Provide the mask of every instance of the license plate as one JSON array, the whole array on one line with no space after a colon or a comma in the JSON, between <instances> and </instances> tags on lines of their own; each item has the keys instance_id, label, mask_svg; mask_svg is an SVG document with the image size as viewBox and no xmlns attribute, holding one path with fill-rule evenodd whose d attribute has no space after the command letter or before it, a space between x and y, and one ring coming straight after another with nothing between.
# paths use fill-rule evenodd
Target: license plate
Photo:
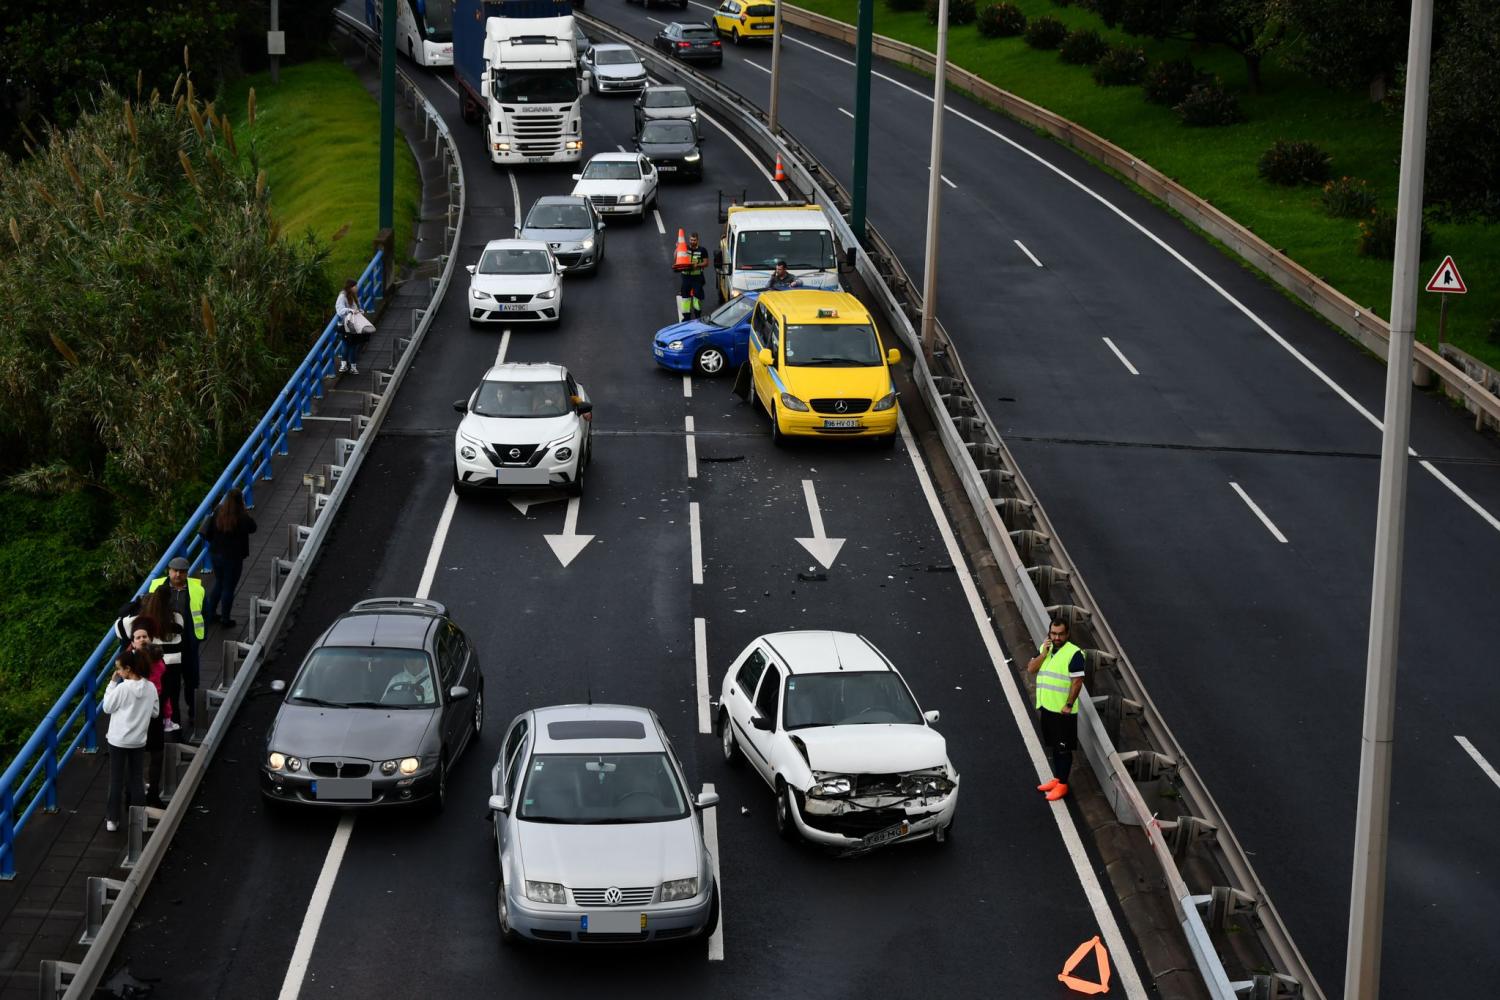
<instances>
[{"instance_id":1,"label":"license plate","mask_svg":"<svg viewBox=\"0 0 1500 1000\"><path fill-rule=\"evenodd\" d=\"M855 419L824 419L824 428L856 428L860 426L859 420Z\"/></svg>"},{"instance_id":2,"label":"license plate","mask_svg":"<svg viewBox=\"0 0 1500 1000\"><path fill-rule=\"evenodd\" d=\"M533 163L543 163L548 162L548 157L526 157L524 162Z\"/></svg>"},{"instance_id":3,"label":"license plate","mask_svg":"<svg viewBox=\"0 0 1500 1000\"><path fill-rule=\"evenodd\" d=\"M373 797L372 781L368 779L323 778L313 783L312 790L315 798L326 801L370 801Z\"/></svg>"},{"instance_id":4,"label":"license plate","mask_svg":"<svg viewBox=\"0 0 1500 1000\"><path fill-rule=\"evenodd\" d=\"M644 929L642 925L642 915L637 911L607 911L585 915L581 918L581 929L591 933L639 933Z\"/></svg>"},{"instance_id":5,"label":"license plate","mask_svg":"<svg viewBox=\"0 0 1500 1000\"><path fill-rule=\"evenodd\" d=\"M660 165L657 169L661 172L675 172L678 168L673 165Z\"/></svg>"},{"instance_id":6,"label":"license plate","mask_svg":"<svg viewBox=\"0 0 1500 1000\"><path fill-rule=\"evenodd\" d=\"M909 831L909 822L904 820L896 824L864 836L860 842L862 847L875 847L898 839L906 835Z\"/></svg>"},{"instance_id":7,"label":"license plate","mask_svg":"<svg viewBox=\"0 0 1500 1000\"><path fill-rule=\"evenodd\" d=\"M501 311L509 312L530 311L530 304L502 304L500 307Z\"/></svg>"}]
</instances>

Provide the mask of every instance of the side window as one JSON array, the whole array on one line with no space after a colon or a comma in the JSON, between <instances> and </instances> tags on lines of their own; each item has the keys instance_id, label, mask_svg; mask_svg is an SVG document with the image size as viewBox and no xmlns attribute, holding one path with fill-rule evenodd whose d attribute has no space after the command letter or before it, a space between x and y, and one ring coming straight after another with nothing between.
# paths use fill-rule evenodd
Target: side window
<instances>
[{"instance_id":1,"label":"side window","mask_svg":"<svg viewBox=\"0 0 1500 1000\"><path fill-rule=\"evenodd\" d=\"M527 722L524 718L514 726L507 739L504 750L504 755L509 784L514 791L519 776L515 766L517 755L524 743L527 732Z\"/></svg>"},{"instance_id":2,"label":"side window","mask_svg":"<svg viewBox=\"0 0 1500 1000\"><path fill-rule=\"evenodd\" d=\"M779 359L779 325L778 318L768 310L765 317L766 335L766 340L774 358Z\"/></svg>"},{"instance_id":3,"label":"side window","mask_svg":"<svg viewBox=\"0 0 1500 1000\"><path fill-rule=\"evenodd\" d=\"M736 683L747 698L752 697L766 665L766 658L762 651L757 649L750 654L741 666L736 676Z\"/></svg>"},{"instance_id":4,"label":"side window","mask_svg":"<svg viewBox=\"0 0 1500 1000\"><path fill-rule=\"evenodd\" d=\"M762 330L765 310L757 304L752 315L750 324L752 333L762 346L765 346L765 340Z\"/></svg>"},{"instance_id":5,"label":"side window","mask_svg":"<svg viewBox=\"0 0 1500 1000\"><path fill-rule=\"evenodd\" d=\"M456 629L449 623L444 623L440 628L437 644L437 661L438 673L441 686L445 689L453 683L457 672L457 653L455 639Z\"/></svg>"},{"instance_id":6,"label":"side window","mask_svg":"<svg viewBox=\"0 0 1500 1000\"><path fill-rule=\"evenodd\" d=\"M769 666L764 672L755 703L757 712L765 718L775 722L780 698L781 680L779 670L774 666Z\"/></svg>"}]
</instances>

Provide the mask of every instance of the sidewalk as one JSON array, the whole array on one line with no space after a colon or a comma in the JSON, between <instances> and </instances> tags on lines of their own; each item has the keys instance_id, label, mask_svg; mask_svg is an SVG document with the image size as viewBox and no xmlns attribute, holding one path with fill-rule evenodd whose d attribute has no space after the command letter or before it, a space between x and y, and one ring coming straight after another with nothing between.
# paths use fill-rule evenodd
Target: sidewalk
<instances>
[{"instance_id":1,"label":"sidewalk","mask_svg":"<svg viewBox=\"0 0 1500 1000\"><path fill-rule=\"evenodd\" d=\"M104 808L108 781L107 754L76 754L60 777L57 813L37 813L15 841L16 879L0 883L0 1000L36 1000L42 960L81 961L87 949L78 942L85 929L85 888L88 877L124 878L125 828L115 834L104 831ZM377 318L377 332L362 354L361 375L344 374L326 382L324 397L289 440L289 455L273 458L274 478L255 485L257 527L234 607L235 629L209 625L201 647L201 683L206 690L223 680L225 641L245 641L251 605L258 595L272 596L277 560L287 556L290 526L310 523L310 490L304 486L303 475L326 476L327 465L338 462L335 439L357 437L359 422L372 413L396 358L413 328L413 311L426 306L431 293L428 278L438 274L436 259L404 267L408 250L397 248L397 278ZM443 247L448 199L446 177L429 141L422 142L422 117L398 102L397 123L416 156L423 188L421 215L412 252L419 255ZM379 69L357 54L345 60L378 101ZM100 717L99 746L104 747L104 717ZM204 728L208 721L200 711L197 723ZM101 634L110 622L99 622Z\"/></svg>"}]
</instances>

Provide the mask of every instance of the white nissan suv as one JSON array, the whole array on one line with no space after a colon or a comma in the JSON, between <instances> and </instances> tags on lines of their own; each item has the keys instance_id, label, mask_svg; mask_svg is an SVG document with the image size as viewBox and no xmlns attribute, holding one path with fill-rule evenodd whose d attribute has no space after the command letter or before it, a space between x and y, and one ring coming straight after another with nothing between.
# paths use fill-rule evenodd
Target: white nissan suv
<instances>
[{"instance_id":1,"label":"white nissan suv","mask_svg":"<svg viewBox=\"0 0 1500 1000\"><path fill-rule=\"evenodd\" d=\"M454 410L464 414L455 435L453 486L458 495L470 495L485 489L561 488L571 495L581 494L585 470L591 460L591 403L584 389L563 366L557 364L508 362L491 367L468 399L454 401Z\"/></svg>"},{"instance_id":2,"label":"white nissan suv","mask_svg":"<svg viewBox=\"0 0 1500 1000\"><path fill-rule=\"evenodd\" d=\"M494 323L543 322L557 323L560 319L562 299L561 268L545 242L535 240L504 239L491 241L486 245L477 264L466 267L471 276L468 297L468 316L471 325Z\"/></svg>"}]
</instances>

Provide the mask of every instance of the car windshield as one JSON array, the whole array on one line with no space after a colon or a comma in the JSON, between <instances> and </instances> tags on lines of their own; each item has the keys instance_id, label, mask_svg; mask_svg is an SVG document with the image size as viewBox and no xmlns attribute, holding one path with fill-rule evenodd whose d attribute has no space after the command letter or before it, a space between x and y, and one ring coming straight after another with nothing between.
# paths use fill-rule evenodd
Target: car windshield
<instances>
[{"instance_id":1,"label":"car windshield","mask_svg":"<svg viewBox=\"0 0 1500 1000\"><path fill-rule=\"evenodd\" d=\"M572 103L578 96L578 80L573 68L563 69L511 69L495 71L493 79L493 90L495 98L504 103Z\"/></svg>"},{"instance_id":2,"label":"car windshield","mask_svg":"<svg viewBox=\"0 0 1500 1000\"><path fill-rule=\"evenodd\" d=\"M415 708L433 707L437 704L436 690L428 657L422 650L369 648L323 647L313 651L295 680L289 697L290 701L328 707Z\"/></svg>"},{"instance_id":3,"label":"car windshield","mask_svg":"<svg viewBox=\"0 0 1500 1000\"><path fill-rule=\"evenodd\" d=\"M649 90L645 93L643 103L644 107L659 108L685 108L693 106L690 96L684 90Z\"/></svg>"},{"instance_id":4,"label":"car windshield","mask_svg":"<svg viewBox=\"0 0 1500 1000\"><path fill-rule=\"evenodd\" d=\"M793 675L787 679L783 723L785 730L835 725L888 724L922 724L921 713L900 677L892 671L862 672L840 672Z\"/></svg>"},{"instance_id":5,"label":"car windshield","mask_svg":"<svg viewBox=\"0 0 1500 1000\"><path fill-rule=\"evenodd\" d=\"M732 299L710 314L708 321L717 326L726 328L731 327L743 322L753 308L756 301L755 297L741 295Z\"/></svg>"},{"instance_id":6,"label":"car windshield","mask_svg":"<svg viewBox=\"0 0 1500 1000\"><path fill-rule=\"evenodd\" d=\"M752 17L774 17L775 9L773 4L750 4L745 11L746 15Z\"/></svg>"},{"instance_id":7,"label":"car windshield","mask_svg":"<svg viewBox=\"0 0 1500 1000\"><path fill-rule=\"evenodd\" d=\"M866 324L789 324L787 328L785 354L787 364L798 366L856 367L876 366L883 363L878 341L872 327Z\"/></svg>"},{"instance_id":8,"label":"car windshield","mask_svg":"<svg viewBox=\"0 0 1500 1000\"><path fill-rule=\"evenodd\" d=\"M594 62L598 65L621 65L638 64L638 59L632 51L626 48L610 48L596 47L593 52Z\"/></svg>"},{"instance_id":9,"label":"car windshield","mask_svg":"<svg viewBox=\"0 0 1500 1000\"><path fill-rule=\"evenodd\" d=\"M735 266L737 270L773 268L777 260L784 260L790 270L825 270L835 268L833 245L831 235L827 230L774 230L739 232L736 241Z\"/></svg>"},{"instance_id":10,"label":"car windshield","mask_svg":"<svg viewBox=\"0 0 1500 1000\"><path fill-rule=\"evenodd\" d=\"M570 412L571 404L566 383L559 381L523 381L515 382L488 380L482 382L470 411L479 416L511 418L545 418L562 416Z\"/></svg>"},{"instance_id":11,"label":"car windshield","mask_svg":"<svg viewBox=\"0 0 1500 1000\"><path fill-rule=\"evenodd\" d=\"M681 33L681 37L685 40L694 41L712 41L716 36L713 30L705 26L699 27L684 28Z\"/></svg>"},{"instance_id":12,"label":"car windshield","mask_svg":"<svg viewBox=\"0 0 1500 1000\"><path fill-rule=\"evenodd\" d=\"M590 229L591 225L588 209L582 204L539 204L534 207L528 217L524 229Z\"/></svg>"},{"instance_id":13,"label":"car windshield","mask_svg":"<svg viewBox=\"0 0 1500 1000\"><path fill-rule=\"evenodd\" d=\"M477 273L489 275L518 275L549 274L552 270L550 255L547 250L529 249L500 248L485 250L477 268Z\"/></svg>"},{"instance_id":14,"label":"car windshield","mask_svg":"<svg viewBox=\"0 0 1500 1000\"><path fill-rule=\"evenodd\" d=\"M681 819L687 815L687 799L665 753L638 753L630 754L537 754L530 763L519 807L519 818L529 821L568 824L613 824L657 822Z\"/></svg>"},{"instance_id":15,"label":"car windshield","mask_svg":"<svg viewBox=\"0 0 1500 1000\"><path fill-rule=\"evenodd\" d=\"M638 163L633 160L593 160L586 165L582 173L582 178L586 180L638 180L641 176Z\"/></svg>"},{"instance_id":16,"label":"car windshield","mask_svg":"<svg viewBox=\"0 0 1500 1000\"><path fill-rule=\"evenodd\" d=\"M677 119L675 120L653 120L643 126L640 139L644 143L694 143L693 126L685 120Z\"/></svg>"}]
</instances>

